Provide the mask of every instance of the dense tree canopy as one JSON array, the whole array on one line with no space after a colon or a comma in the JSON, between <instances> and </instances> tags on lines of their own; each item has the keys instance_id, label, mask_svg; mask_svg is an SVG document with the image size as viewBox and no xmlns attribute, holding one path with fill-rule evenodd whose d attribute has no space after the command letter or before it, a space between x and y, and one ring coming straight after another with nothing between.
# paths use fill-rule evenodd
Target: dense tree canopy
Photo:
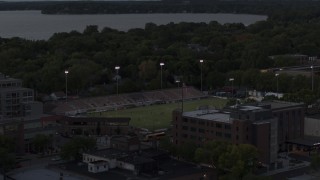
<instances>
[{"instance_id":1,"label":"dense tree canopy","mask_svg":"<svg viewBox=\"0 0 320 180\"><path fill-rule=\"evenodd\" d=\"M89 95L88 90L93 94L102 94L115 93L115 66L120 66L119 74L121 78L119 85L119 93L160 88L160 62L164 62L163 70L164 88L176 87L175 81L176 77L182 77L184 82L188 85L193 85L200 88L200 66L199 59L204 59L203 70L203 90L212 90L229 84L228 79L231 77L235 78L235 87L247 87L265 91L275 91L277 87L276 78L273 73L261 73L259 69L297 65L297 61L289 56L275 56L289 54L305 54L311 56L316 56L320 53L319 19L316 15L320 11L315 8L308 10L302 8L294 11L272 12L267 21L263 21L247 26L238 23L230 24L220 24L216 22L204 23L170 23L166 25L158 25L151 23L146 24L144 29L132 29L127 32L118 31L106 27L101 30L96 26L89 26L82 32L56 33L48 41L34 41L18 38L0 39L0 72L18 78L22 78L25 85L35 89L39 92L49 93L53 91L65 90L65 69L69 69L68 80L68 89L70 94ZM301 76L289 76L282 73L279 77L279 92L294 93L302 89L311 89L311 77ZM315 95L319 90L319 77L315 76ZM288 16L293 12L302 16Z\"/></svg>"}]
</instances>

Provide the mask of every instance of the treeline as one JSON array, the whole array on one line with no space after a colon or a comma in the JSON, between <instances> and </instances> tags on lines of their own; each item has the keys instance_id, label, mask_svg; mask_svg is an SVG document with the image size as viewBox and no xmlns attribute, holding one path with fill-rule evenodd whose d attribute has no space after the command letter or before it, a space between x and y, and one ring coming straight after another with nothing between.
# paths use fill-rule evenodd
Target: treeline
<instances>
[{"instance_id":1,"label":"treeline","mask_svg":"<svg viewBox=\"0 0 320 180\"><path fill-rule=\"evenodd\" d=\"M100 2L92 1L80 1L76 2L67 2L48 5L42 9L42 14L117 14L140 13L233 13L256 14L269 15L279 10L282 11L288 11L292 9L301 9L302 7L306 9L318 7L320 3L311 1L306 2L296 1L257 1L132 1L118 2L98 1Z\"/></svg>"},{"instance_id":2,"label":"treeline","mask_svg":"<svg viewBox=\"0 0 320 180\"><path fill-rule=\"evenodd\" d=\"M68 89L70 94L91 95L98 95L116 93L115 66L120 66L119 74L122 78L119 82L119 93L160 89L160 62L164 62L163 71L163 88L177 87L175 80L179 78L188 85L192 85L200 88L200 75L201 67L198 59L204 59L203 68L203 90L210 90L231 85L228 79L234 77L234 87L246 87L266 91L277 91L277 80L273 73L261 73L259 69L297 65L299 62L287 56L277 56L273 59L268 57L273 55L294 54L304 54L310 56L319 56L320 50L320 27L318 17L314 15L302 20L290 19L286 21L275 16L266 21L258 22L247 27L242 24L226 24L222 25L216 22L204 23L186 23L159 25L151 23L146 24L144 29L132 29L127 32L119 31L106 27L101 30L96 26L89 26L82 32L56 33L48 41L34 41L18 38L0 39L0 72L15 77L23 79L25 85L38 91L48 93L65 89L65 69L69 69L68 80ZM311 77L299 76L292 76L281 74L278 78L280 92L297 93L304 89L311 90ZM308 99L314 99L320 89L319 76L314 77L314 93ZM286 17L286 12L282 12L281 17ZM299 100L295 95L289 97ZM298 9L297 13L304 13Z\"/></svg>"},{"instance_id":3,"label":"treeline","mask_svg":"<svg viewBox=\"0 0 320 180\"><path fill-rule=\"evenodd\" d=\"M40 10L44 14L117 14L140 13L233 13L256 14L271 15L278 12L290 11L300 9L308 10L319 9L320 2L314 1L301 1L297 0L293 1L277 1L273 0L257 1L236 0L232 1L204 0L195 0L187 1L177 0L173 1L169 0L163 0L161 1L38 1L24 2L26 1L16 2L8 2L4 1L0 2L0 10Z\"/></svg>"}]
</instances>

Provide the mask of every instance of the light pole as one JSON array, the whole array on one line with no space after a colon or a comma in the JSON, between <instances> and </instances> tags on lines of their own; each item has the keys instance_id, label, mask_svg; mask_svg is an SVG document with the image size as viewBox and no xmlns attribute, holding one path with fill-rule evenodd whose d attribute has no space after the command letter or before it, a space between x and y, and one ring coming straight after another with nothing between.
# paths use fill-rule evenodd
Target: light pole
<instances>
[{"instance_id":1,"label":"light pole","mask_svg":"<svg viewBox=\"0 0 320 180\"><path fill-rule=\"evenodd\" d=\"M201 59L200 61L201 71L201 93L203 89L202 82L202 63L205 61Z\"/></svg>"},{"instance_id":2,"label":"light pole","mask_svg":"<svg viewBox=\"0 0 320 180\"><path fill-rule=\"evenodd\" d=\"M274 75L276 76L277 84L277 98L279 98L279 91L278 78L279 74L277 73Z\"/></svg>"},{"instance_id":3,"label":"light pole","mask_svg":"<svg viewBox=\"0 0 320 180\"><path fill-rule=\"evenodd\" d=\"M115 66L116 74L117 88L117 97L119 93L118 86L119 74L118 76L119 72L120 66Z\"/></svg>"},{"instance_id":4,"label":"light pole","mask_svg":"<svg viewBox=\"0 0 320 180\"><path fill-rule=\"evenodd\" d=\"M314 79L313 66L309 67L311 68L311 72L312 80L312 92L314 88Z\"/></svg>"},{"instance_id":5,"label":"light pole","mask_svg":"<svg viewBox=\"0 0 320 180\"><path fill-rule=\"evenodd\" d=\"M233 84L234 78L229 78L229 82L230 80L232 84L232 98L233 96L233 90L234 92L233 88Z\"/></svg>"},{"instance_id":6,"label":"light pole","mask_svg":"<svg viewBox=\"0 0 320 180\"><path fill-rule=\"evenodd\" d=\"M164 63L162 62L160 63L161 73L161 91L162 89L162 66L164 66Z\"/></svg>"},{"instance_id":7,"label":"light pole","mask_svg":"<svg viewBox=\"0 0 320 180\"><path fill-rule=\"evenodd\" d=\"M67 81L68 77L67 79L69 71L67 70L65 70L65 74L66 84L66 103L67 101L67 97L68 99L67 94Z\"/></svg>"},{"instance_id":8,"label":"light pole","mask_svg":"<svg viewBox=\"0 0 320 180\"><path fill-rule=\"evenodd\" d=\"M180 80L176 80L175 82L179 85L177 86L179 89L180 85Z\"/></svg>"}]
</instances>

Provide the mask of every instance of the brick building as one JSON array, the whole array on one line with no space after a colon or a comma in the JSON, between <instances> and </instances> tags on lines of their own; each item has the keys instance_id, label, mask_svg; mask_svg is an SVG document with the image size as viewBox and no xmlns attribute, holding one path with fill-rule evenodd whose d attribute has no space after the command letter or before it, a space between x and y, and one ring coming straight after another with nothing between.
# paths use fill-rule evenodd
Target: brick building
<instances>
[{"instance_id":1,"label":"brick building","mask_svg":"<svg viewBox=\"0 0 320 180\"><path fill-rule=\"evenodd\" d=\"M270 102L263 102L256 104L239 105L230 107L223 110L211 110L207 109L181 113L180 109L173 112L173 117L172 121L173 125L173 140L176 145L179 145L187 141L191 141L195 143L199 146L208 141L217 140L223 140L228 141L234 144L251 144L257 147L260 154L259 160L267 164L276 162L278 152L282 150L286 150L286 141L298 138L303 137L304 131L303 125L304 123L304 105L300 103L294 103L275 101Z\"/></svg>"},{"instance_id":2,"label":"brick building","mask_svg":"<svg viewBox=\"0 0 320 180\"><path fill-rule=\"evenodd\" d=\"M64 116L58 120L57 119L57 123L60 125L59 132L59 133L65 136L82 135L88 136L91 135L111 135L128 134L131 130L129 125L130 119L131 118L121 117L112 118L98 117L72 117Z\"/></svg>"}]
</instances>

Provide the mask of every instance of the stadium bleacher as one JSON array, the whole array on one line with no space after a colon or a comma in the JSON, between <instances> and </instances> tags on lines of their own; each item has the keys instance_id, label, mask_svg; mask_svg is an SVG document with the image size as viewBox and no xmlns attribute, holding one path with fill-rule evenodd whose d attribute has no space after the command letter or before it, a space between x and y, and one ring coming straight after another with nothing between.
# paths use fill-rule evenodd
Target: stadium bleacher
<instances>
[{"instance_id":1,"label":"stadium bleacher","mask_svg":"<svg viewBox=\"0 0 320 180\"><path fill-rule=\"evenodd\" d=\"M174 102L181 101L182 96L182 92L181 88L173 88L171 89L167 89L142 92L129 93L116 95L105 96L99 97L85 98L77 99L66 102L54 102L55 108L52 108L50 113L55 114L71 115L75 115L81 113L92 112L97 111L97 112L113 110L116 108L120 108L140 106L155 104L160 103L170 103ZM199 99L207 96L197 89L193 87L184 87L183 92L183 96L184 100Z\"/></svg>"}]
</instances>

